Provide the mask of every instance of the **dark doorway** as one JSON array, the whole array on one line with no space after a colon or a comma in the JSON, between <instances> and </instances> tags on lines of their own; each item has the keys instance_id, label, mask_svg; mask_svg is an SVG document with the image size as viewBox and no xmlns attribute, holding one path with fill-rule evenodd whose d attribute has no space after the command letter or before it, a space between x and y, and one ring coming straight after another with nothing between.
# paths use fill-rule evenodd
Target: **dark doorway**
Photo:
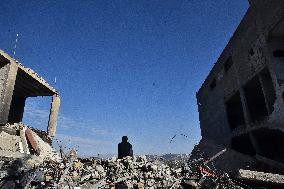
<instances>
[{"instance_id":1,"label":"dark doorway","mask_svg":"<svg viewBox=\"0 0 284 189\"><path fill-rule=\"evenodd\" d=\"M245 124L244 115L242 104L239 91L237 93L230 98L226 103L226 108L228 121L231 129L232 130L239 126L239 125L243 125Z\"/></svg>"},{"instance_id":2,"label":"dark doorway","mask_svg":"<svg viewBox=\"0 0 284 189\"><path fill-rule=\"evenodd\" d=\"M273 56L276 57L284 57L284 51L282 50L276 50L274 51L273 52Z\"/></svg>"},{"instance_id":3,"label":"dark doorway","mask_svg":"<svg viewBox=\"0 0 284 189\"><path fill-rule=\"evenodd\" d=\"M250 113L250 117L252 122L259 121L263 120L267 115L268 117L268 112L266 106L265 100L261 85L260 80L258 75L257 75L247 83L244 87L245 95L248 107Z\"/></svg>"},{"instance_id":4,"label":"dark doorway","mask_svg":"<svg viewBox=\"0 0 284 189\"><path fill-rule=\"evenodd\" d=\"M246 135L237 136L239 137L234 137L231 142L231 148L241 153L249 155L254 156L256 153L249 136L248 134L244 134Z\"/></svg>"},{"instance_id":5,"label":"dark doorway","mask_svg":"<svg viewBox=\"0 0 284 189\"><path fill-rule=\"evenodd\" d=\"M279 130L263 129L259 129L253 133L256 139L258 146L259 151L260 149L260 155L271 159L277 161L284 163L284 152L283 148L284 144L284 134L283 132Z\"/></svg>"}]
</instances>

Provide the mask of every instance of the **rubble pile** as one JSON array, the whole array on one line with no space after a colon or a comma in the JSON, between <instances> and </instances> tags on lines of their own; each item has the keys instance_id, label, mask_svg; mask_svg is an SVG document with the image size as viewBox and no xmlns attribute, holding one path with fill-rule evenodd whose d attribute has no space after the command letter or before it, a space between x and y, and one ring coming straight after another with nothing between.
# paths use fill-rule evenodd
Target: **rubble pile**
<instances>
[{"instance_id":1,"label":"rubble pile","mask_svg":"<svg viewBox=\"0 0 284 189\"><path fill-rule=\"evenodd\" d=\"M0 126L0 157L28 158L31 163L36 163L40 164L44 161L48 159L55 161L59 161L60 157L54 148L50 145L51 143L46 141L46 136L43 136L47 133L39 135L37 130L36 130L21 123L16 123L14 124L7 124L4 126Z\"/></svg>"},{"instance_id":2,"label":"rubble pile","mask_svg":"<svg viewBox=\"0 0 284 189\"><path fill-rule=\"evenodd\" d=\"M121 159L112 158L108 160L96 159L76 159L72 161L72 158L65 159L61 162L45 161L38 167L31 169L25 169L23 163L24 162L19 162L16 168L11 161L7 161L4 163L6 167L10 167L2 177L6 177L6 182L11 188L11 180L15 181L14 185L23 188L29 185L29 187L44 188L56 187L60 186L70 188L78 187L85 188L151 188L181 188L182 169L173 169L168 166L163 164L159 164L147 161L146 156L133 157L135 158L128 157ZM12 171L13 178L7 174Z\"/></svg>"},{"instance_id":3,"label":"rubble pile","mask_svg":"<svg viewBox=\"0 0 284 189\"><path fill-rule=\"evenodd\" d=\"M216 177L208 183L203 177L202 183L199 182L199 171L189 164L178 167L174 166L172 167L156 160L155 161L147 160L146 156L130 157L126 157L122 159L118 159L115 157L105 160L104 159L92 158L85 159L75 158L71 153L62 159L62 161L54 161L48 160L37 166L31 167L27 167L22 159L14 161L7 160L2 162L1 170L6 170L6 173L1 173L2 181L0 184L0 188L85 188L100 188L119 189L130 188L139 189L150 188L148 189L163 188L175 189L184 188L211 188L219 186L219 188L242 188L232 184L227 180L219 180L219 177Z\"/></svg>"},{"instance_id":4,"label":"rubble pile","mask_svg":"<svg viewBox=\"0 0 284 189\"><path fill-rule=\"evenodd\" d=\"M160 163L147 161L146 156L133 157L135 158L127 157L122 159L118 159L114 158L107 160L94 160L91 166L86 164L80 167L79 174L82 169L82 175L80 183L84 186L84 185L88 186L91 180L92 182L100 181L99 183L105 187L109 188L121 185L120 187L124 186L128 188L165 188L179 188L177 187L181 182L181 176L182 169L174 169L164 164ZM88 184L84 184L86 181Z\"/></svg>"},{"instance_id":5,"label":"rubble pile","mask_svg":"<svg viewBox=\"0 0 284 189\"><path fill-rule=\"evenodd\" d=\"M214 170L210 169L206 164L208 160L199 156L182 155L166 157L137 156L132 157L128 156L121 159L114 157L109 159L91 158L77 158L76 150L72 150L66 154L61 150L59 155L52 147L45 133L32 129L20 123L18 124L2 126L0 133L2 142L0 146L0 188L8 189L19 188L32 189L43 188L85 188L128 189L159 189L166 188L171 189L194 188L244 188L233 182L228 175L223 173L219 174ZM214 158L222 154L218 153Z\"/></svg>"}]
</instances>

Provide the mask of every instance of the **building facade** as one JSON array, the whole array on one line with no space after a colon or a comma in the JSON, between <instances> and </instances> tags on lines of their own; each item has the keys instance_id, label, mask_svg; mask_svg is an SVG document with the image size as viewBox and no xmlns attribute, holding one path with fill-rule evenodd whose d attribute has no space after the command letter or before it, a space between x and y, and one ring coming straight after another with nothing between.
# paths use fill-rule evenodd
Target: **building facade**
<instances>
[{"instance_id":1,"label":"building facade","mask_svg":"<svg viewBox=\"0 0 284 189\"><path fill-rule=\"evenodd\" d=\"M213 67L205 81L197 93L197 99L202 138L203 141L212 141L217 144L269 165L279 167L284 171L284 152L283 148L284 144L284 0L249 0L250 5L244 17L217 61Z\"/></svg>"},{"instance_id":2,"label":"building facade","mask_svg":"<svg viewBox=\"0 0 284 189\"><path fill-rule=\"evenodd\" d=\"M49 118L48 124L47 131L49 137L53 137L55 136L57 120L59 110L60 102L60 98L58 92L50 86L47 82L31 69L25 67L10 56L6 53L0 50L0 127L9 124L18 123L22 121L24 112L25 102L28 97L47 96L52 96L52 100Z\"/></svg>"}]
</instances>

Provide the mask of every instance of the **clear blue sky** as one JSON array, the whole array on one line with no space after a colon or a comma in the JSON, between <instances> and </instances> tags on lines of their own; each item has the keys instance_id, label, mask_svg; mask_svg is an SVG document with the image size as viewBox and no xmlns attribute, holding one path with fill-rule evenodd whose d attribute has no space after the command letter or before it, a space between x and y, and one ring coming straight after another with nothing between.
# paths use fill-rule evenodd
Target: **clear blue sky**
<instances>
[{"instance_id":1,"label":"clear blue sky","mask_svg":"<svg viewBox=\"0 0 284 189\"><path fill-rule=\"evenodd\" d=\"M67 147L78 146L81 155L104 154L114 154L118 143L123 135L127 135L134 148L135 154L189 153L194 145L201 138L200 133L195 94L201 85L239 23L249 6L247 0L134 0L114 0L110 1L100 0L70 0L66 1L36 0L23 1L1 0L0 29L0 48L12 55L16 33L20 34L15 57L26 66L31 68L43 77L61 93L61 107L57 136ZM42 129L46 129L50 98L28 98L24 122ZM176 134L172 143L169 141Z\"/></svg>"}]
</instances>

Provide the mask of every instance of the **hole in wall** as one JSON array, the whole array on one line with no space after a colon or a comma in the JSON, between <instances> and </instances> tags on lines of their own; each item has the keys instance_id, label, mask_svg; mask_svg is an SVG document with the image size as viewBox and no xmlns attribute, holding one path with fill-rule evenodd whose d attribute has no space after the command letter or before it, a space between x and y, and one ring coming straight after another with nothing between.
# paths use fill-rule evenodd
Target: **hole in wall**
<instances>
[{"instance_id":1,"label":"hole in wall","mask_svg":"<svg viewBox=\"0 0 284 189\"><path fill-rule=\"evenodd\" d=\"M214 78L210 85L210 89L213 90L216 86L216 81L217 83L216 78Z\"/></svg>"},{"instance_id":2,"label":"hole in wall","mask_svg":"<svg viewBox=\"0 0 284 189\"><path fill-rule=\"evenodd\" d=\"M260 151L260 155L274 160L277 161L284 163L284 153L283 148L284 142L283 137L284 139L284 133L279 130L264 129L260 129L253 132L254 137L255 136L258 147Z\"/></svg>"},{"instance_id":3,"label":"hole in wall","mask_svg":"<svg viewBox=\"0 0 284 189\"><path fill-rule=\"evenodd\" d=\"M273 56L276 57L284 57L284 50L277 50L273 51Z\"/></svg>"},{"instance_id":4,"label":"hole in wall","mask_svg":"<svg viewBox=\"0 0 284 189\"><path fill-rule=\"evenodd\" d=\"M240 125L244 125L245 124L244 113L240 96L240 93L238 92L230 98L226 103L225 105L226 105L227 118L231 129L232 130L236 128Z\"/></svg>"},{"instance_id":5,"label":"hole in wall","mask_svg":"<svg viewBox=\"0 0 284 189\"><path fill-rule=\"evenodd\" d=\"M275 102L276 98L276 94L272 80L270 73L268 69L269 68L265 68L260 74L260 78L262 82L262 86L265 98L266 101L269 114L271 114L273 112L274 108L273 106Z\"/></svg>"},{"instance_id":6,"label":"hole in wall","mask_svg":"<svg viewBox=\"0 0 284 189\"><path fill-rule=\"evenodd\" d=\"M284 84L284 80L282 79L277 79L278 84L280 85Z\"/></svg>"},{"instance_id":7,"label":"hole in wall","mask_svg":"<svg viewBox=\"0 0 284 189\"><path fill-rule=\"evenodd\" d=\"M233 138L231 141L231 148L241 153L246 154L252 156L253 156L257 153L256 152L254 148L250 139L249 134L245 134L245 135L238 136Z\"/></svg>"},{"instance_id":8,"label":"hole in wall","mask_svg":"<svg viewBox=\"0 0 284 189\"><path fill-rule=\"evenodd\" d=\"M248 82L244 87L245 96L250 114L250 117L252 122L259 121L263 120L267 115L268 117L268 112L266 107L265 100L261 85L260 81L258 77L259 76L256 76Z\"/></svg>"},{"instance_id":9,"label":"hole in wall","mask_svg":"<svg viewBox=\"0 0 284 189\"><path fill-rule=\"evenodd\" d=\"M255 54L253 49L251 48L249 51L250 56L253 56Z\"/></svg>"}]
</instances>

